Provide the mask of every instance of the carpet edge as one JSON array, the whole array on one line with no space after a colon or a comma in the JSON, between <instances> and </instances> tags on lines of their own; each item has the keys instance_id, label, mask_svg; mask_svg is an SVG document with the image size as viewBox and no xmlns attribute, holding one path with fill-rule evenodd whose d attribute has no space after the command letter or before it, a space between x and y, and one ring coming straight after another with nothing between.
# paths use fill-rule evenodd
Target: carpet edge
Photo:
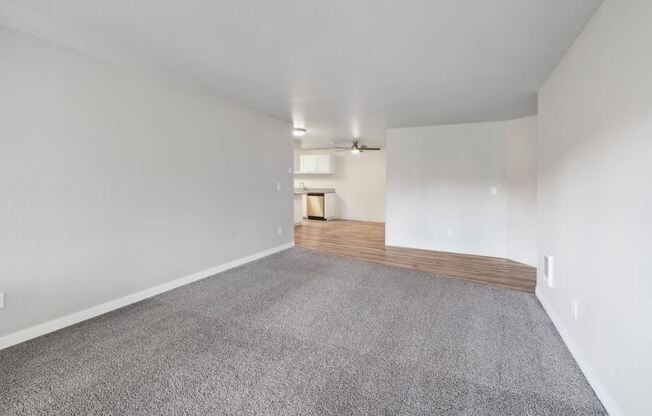
<instances>
[{"instance_id":1,"label":"carpet edge","mask_svg":"<svg viewBox=\"0 0 652 416\"><path fill-rule=\"evenodd\" d=\"M214 275L287 249L294 247L294 241L283 244L216 266L152 287L88 308L39 324L0 337L0 350L2 350L38 337L98 316L143 300Z\"/></svg>"}]
</instances>

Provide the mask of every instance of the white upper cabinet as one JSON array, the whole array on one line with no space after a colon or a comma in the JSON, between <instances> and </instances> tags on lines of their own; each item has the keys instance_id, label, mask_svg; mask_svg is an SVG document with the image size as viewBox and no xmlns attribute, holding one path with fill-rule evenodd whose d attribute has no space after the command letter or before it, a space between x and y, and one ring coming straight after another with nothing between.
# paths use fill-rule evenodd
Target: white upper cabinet
<instances>
[{"instance_id":1,"label":"white upper cabinet","mask_svg":"<svg viewBox=\"0 0 652 416\"><path fill-rule=\"evenodd\" d=\"M332 160L331 155L300 155L300 172L297 173L306 174L332 174Z\"/></svg>"},{"instance_id":2,"label":"white upper cabinet","mask_svg":"<svg viewBox=\"0 0 652 416\"><path fill-rule=\"evenodd\" d=\"M317 155L316 162L317 160L317 173L323 173L328 174L332 173L331 166L331 156L329 155Z\"/></svg>"},{"instance_id":3,"label":"white upper cabinet","mask_svg":"<svg viewBox=\"0 0 652 416\"><path fill-rule=\"evenodd\" d=\"M316 172L317 166L317 161L315 155L300 155L300 173L312 173Z\"/></svg>"}]
</instances>

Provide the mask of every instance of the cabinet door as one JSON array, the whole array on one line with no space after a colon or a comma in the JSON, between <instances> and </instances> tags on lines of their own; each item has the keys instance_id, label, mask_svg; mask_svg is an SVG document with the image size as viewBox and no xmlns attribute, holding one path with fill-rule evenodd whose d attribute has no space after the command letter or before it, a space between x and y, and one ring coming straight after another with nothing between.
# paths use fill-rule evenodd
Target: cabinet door
<instances>
[{"instance_id":1,"label":"cabinet door","mask_svg":"<svg viewBox=\"0 0 652 416\"><path fill-rule=\"evenodd\" d=\"M301 155L301 160L300 158L301 166L301 172L304 173L313 173L317 171L317 161L315 156L313 155Z\"/></svg>"},{"instance_id":2,"label":"cabinet door","mask_svg":"<svg viewBox=\"0 0 652 416\"><path fill-rule=\"evenodd\" d=\"M297 224L302 222L304 214L303 199L303 195L295 195L294 198L294 223Z\"/></svg>"},{"instance_id":3,"label":"cabinet door","mask_svg":"<svg viewBox=\"0 0 652 416\"><path fill-rule=\"evenodd\" d=\"M327 193L323 196L325 196L325 200L324 205L325 211L324 215L327 220L335 219L339 217L338 207L336 204L336 193Z\"/></svg>"},{"instance_id":4,"label":"cabinet door","mask_svg":"<svg viewBox=\"0 0 652 416\"><path fill-rule=\"evenodd\" d=\"M317 172L320 173L331 173L331 159L330 155L319 155L315 158L317 158L316 164Z\"/></svg>"}]
</instances>

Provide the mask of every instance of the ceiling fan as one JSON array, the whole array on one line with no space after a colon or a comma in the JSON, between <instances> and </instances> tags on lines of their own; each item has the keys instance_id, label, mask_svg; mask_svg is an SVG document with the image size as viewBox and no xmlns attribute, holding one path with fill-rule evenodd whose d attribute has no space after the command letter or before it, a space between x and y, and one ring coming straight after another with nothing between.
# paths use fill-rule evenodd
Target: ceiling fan
<instances>
[{"instance_id":1,"label":"ceiling fan","mask_svg":"<svg viewBox=\"0 0 652 416\"><path fill-rule=\"evenodd\" d=\"M358 140L354 140L351 146L339 146L337 145L333 147L336 152L349 151L356 154L366 151L376 151L382 149L379 147L370 147L366 145L361 145Z\"/></svg>"}]
</instances>

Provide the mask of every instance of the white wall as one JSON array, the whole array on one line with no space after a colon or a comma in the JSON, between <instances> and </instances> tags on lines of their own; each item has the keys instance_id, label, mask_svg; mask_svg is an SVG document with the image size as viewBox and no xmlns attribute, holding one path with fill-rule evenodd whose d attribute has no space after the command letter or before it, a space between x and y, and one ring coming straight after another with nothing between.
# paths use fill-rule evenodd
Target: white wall
<instances>
[{"instance_id":1,"label":"white wall","mask_svg":"<svg viewBox=\"0 0 652 416\"><path fill-rule=\"evenodd\" d=\"M507 199L506 232L506 257L516 261L535 266L537 262L537 194L536 148L537 144L537 116L513 120L505 123L506 130L506 177Z\"/></svg>"},{"instance_id":2,"label":"white wall","mask_svg":"<svg viewBox=\"0 0 652 416\"><path fill-rule=\"evenodd\" d=\"M538 151L540 263L544 252L554 256L557 288L547 288L540 272L536 291L598 392L612 414L649 415L652 408L652 203L652 27L652 3L648 0L606 0L539 92L539 140ZM571 317L571 303L574 298L579 302L579 320Z\"/></svg>"},{"instance_id":3,"label":"white wall","mask_svg":"<svg viewBox=\"0 0 652 416\"><path fill-rule=\"evenodd\" d=\"M394 129L388 130L387 149L387 210L386 241L388 245L509 258L529 264L536 264L536 169L535 164L536 116L511 121ZM492 188L497 188L497 194L492 194Z\"/></svg>"},{"instance_id":4,"label":"white wall","mask_svg":"<svg viewBox=\"0 0 652 416\"><path fill-rule=\"evenodd\" d=\"M145 73L108 64L7 29L0 28L0 268L0 291L6 294L6 308L0 311L0 336L148 288L189 274L292 241L292 179L287 168L292 165L292 144L289 125L226 103L191 88ZM282 226L287 233L277 236L277 226ZM282 182L282 192L276 191L276 182Z\"/></svg>"},{"instance_id":5,"label":"white wall","mask_svg":"<svg viewBox=\"0 0 652 416\"><path fill-rule=\"evenodd\" d=\"M381 222L385 221L386 162L386 155L384 149L377 151L368 151L357 155L350 152L340 152L301 150L296 152L302 154L319 154L332 153L333 175L295 175L294 185L298 187L302 181L307 187L322 188L335 188L338 217L344 219Z\"/></svg>"}]
</instances>

